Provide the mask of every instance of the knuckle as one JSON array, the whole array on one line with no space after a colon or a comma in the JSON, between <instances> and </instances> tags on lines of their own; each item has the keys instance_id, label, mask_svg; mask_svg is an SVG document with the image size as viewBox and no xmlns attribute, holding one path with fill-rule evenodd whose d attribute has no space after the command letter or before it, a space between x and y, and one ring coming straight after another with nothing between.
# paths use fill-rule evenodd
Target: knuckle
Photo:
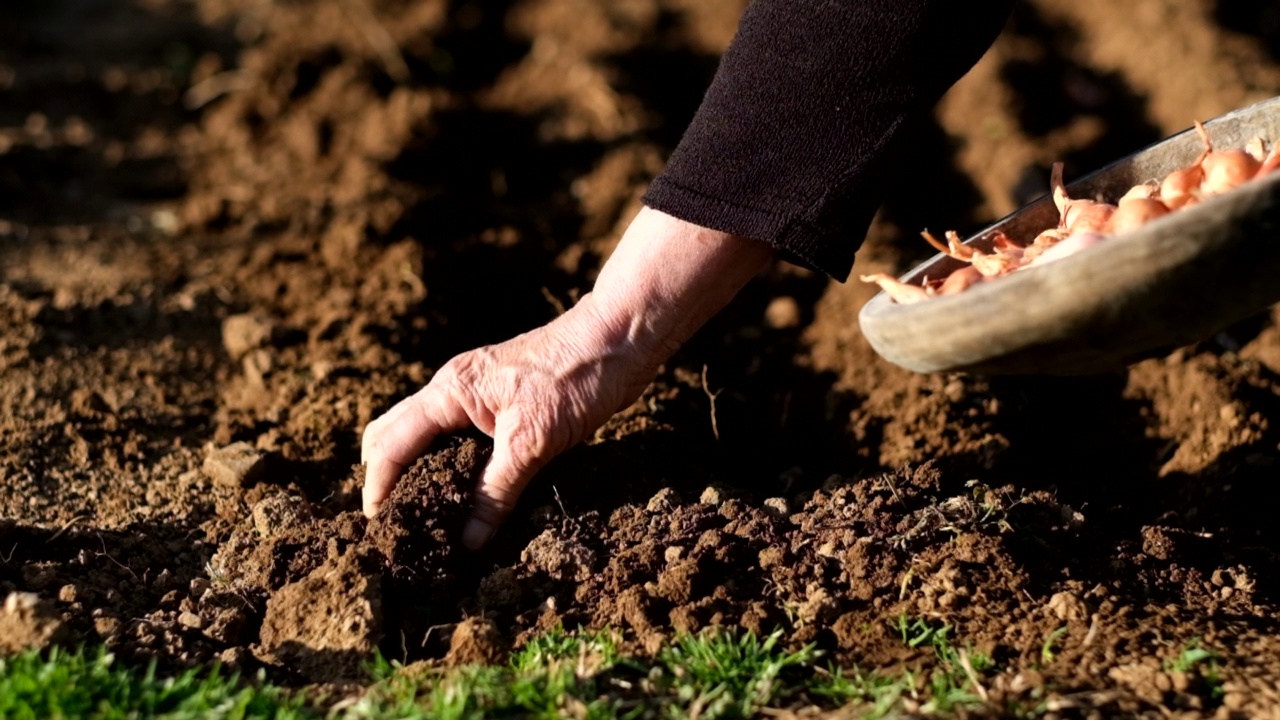
<instances>
[{"instance_id":1,"label":"knuckle","mask_svg":"<svg viewBox=\"0 0 1280 720\"><path fill-rule=\"evenodd\" d=\"M547 458L550 453L551 445L549 441L550 433L541 423L533 422L521 422L517 422L508 440L508 447L513 462L517 464L522 472L527 470L532 466Z\"/></svg>"}]
</instances>

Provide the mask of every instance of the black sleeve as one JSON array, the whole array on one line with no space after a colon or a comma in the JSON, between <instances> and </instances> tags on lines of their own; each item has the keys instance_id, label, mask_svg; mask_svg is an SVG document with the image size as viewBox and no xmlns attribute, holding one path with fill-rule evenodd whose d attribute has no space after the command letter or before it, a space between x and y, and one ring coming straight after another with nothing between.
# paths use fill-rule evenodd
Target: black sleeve
<instances>
[{"instance_id":1,"label":"black sleeve","mask_svg":"<svg viewBox=\"0 0 1280 720\"><path fill-rule=\"evenodd\" d=\"M1014 0L987 0L972 3L953 0L752 0L698 110L662 174L653 181L644 199L647 205L696 224L769 242L787 260L825 273L842 282L848 278L855 255L883 198L883 187L921 123L928 120L938 99L981 58L1002 30Z\"/></svg>"}]
</instances>

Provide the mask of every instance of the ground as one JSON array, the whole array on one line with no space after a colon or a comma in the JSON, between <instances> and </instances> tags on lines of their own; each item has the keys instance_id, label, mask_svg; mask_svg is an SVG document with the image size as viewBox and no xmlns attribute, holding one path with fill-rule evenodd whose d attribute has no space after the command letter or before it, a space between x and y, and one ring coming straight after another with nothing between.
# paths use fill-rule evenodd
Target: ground
<instances>
[{"instance_id":1,"label":"ground","mask_svg":"<svg viewBox=\"0 0 1280 720\"><path fill-rule=\"evenodd\" d=\"M458 436L416 465L384 515L367 522L358 512L360 430L455 353L543 324L585 292L688 122L735 28L743 0L80 0L6 7L0 37L0 596L21 590L0 625L39 644L64 634L177 668L218 660L294 684L357 680L372 650L403 661L498 662L537 633L558 626L621 629L628 654L654 654L676 634L717 625L765 633L780 627L790 648L812 643L839 663L888 671L931 664L933 649L903 643L899 621L940 626L994 661L968 714L998 716L1031 707L1063 716L1280 716L1280 532L1275 521L1280 399L1280 324L1266 312L1194 345L1101 378L999 378L915 374L881 361L858 332L857 311L874 290L781 264L768 270L669 362L641 400L543 472L493 545L475 556L453 544L487 440ZM1044 192L1053 160L1079 175L1201 120L1280 93L1280 14L1273 5L1233 0L1037 0L1021 3L990 53L939 103L909 182L892 189L858 256L856 272L901 272L933 252L917 238L922 227L972 232Z\"/></svg>"}]
</instances>

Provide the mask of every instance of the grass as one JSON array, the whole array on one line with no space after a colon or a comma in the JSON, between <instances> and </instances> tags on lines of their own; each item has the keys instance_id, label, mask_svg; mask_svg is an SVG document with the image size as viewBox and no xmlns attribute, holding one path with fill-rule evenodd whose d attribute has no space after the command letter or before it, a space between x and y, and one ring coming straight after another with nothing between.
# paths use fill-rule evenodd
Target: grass
<instances>
[{"instance_id":1,"label":"grass","mask_svg":"<svg viewBox=\"0 0 1280 720\"><path fill-rule=\"evenodd\" d=\"M305 717L302 700L277 687L244 682L238 675L222 673L216 665L205 671L190 671L174 677L157 678L154 664L144 669L122 667L104 650L71 652L54 648L43 654L30 652L0 659L0 717L11 720L79 718L108 720L138 718L238 720L252 718L285 720Z\"/></svg>"},{"instance_id":2,"label":"grass","mask_svg":"<svg viewBox=\"0 0 1280 720\"><path fill-rule=\"evenodd\" d=\"M1198 675L1203 682L1203 688L1211 699L1220 700L1225 693L1219 663L1221 656L1214 650L1204 647L1197 638L1184 645L1176 659L1164 663L1165 670Z\"/></svg>"},{"instance_id":3,"label":"grass","mask_svg":"<svg viewBox=\"0 0 1280 720\"><path fill-rule=\"evenodd\" d=\"M948 629L901 617L895 625L908 646L933 648L938 661L932 670L888 675L821 664L823 654L811 646L786 649L780 632L766 636L720 631L681 635L650 659L627 658L620 652L616 633L552 631L528 643L504 665L447 669L404 666L375 656L369 664L373 681L362 696L323 708L301 695L253 678L226 673L216 666L167 678L158 678L154 667L126 668L103 650L29 652L0 660L0 718L175 719L189 718L375 720L468 720L472 718L745 718L771 707L847 708L849 717L879 718L899 708L925 713L945 713L982 700L981 676L992 664L985 656L955 647Z\"/></svg>"}]
</instances>

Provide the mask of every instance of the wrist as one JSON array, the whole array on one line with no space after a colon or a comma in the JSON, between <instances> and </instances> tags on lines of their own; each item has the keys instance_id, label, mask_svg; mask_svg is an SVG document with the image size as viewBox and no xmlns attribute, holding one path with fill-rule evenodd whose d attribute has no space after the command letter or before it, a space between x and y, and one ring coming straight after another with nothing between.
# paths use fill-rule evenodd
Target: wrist
<instances>
[{"instance_id":1,"label":"wrist","mask_svg":"<svg viewBox=\"0 0 1280 720\"><path fill-rule=\"evenodd\" d=\"M773 249L763 242L702 227L646 207L640 211L603 267L593 290L578 303L604 333L610 346L626 348L653 369L667 360L685 341L723 307L773 258Z\"/></svg>"}]
</instances>

